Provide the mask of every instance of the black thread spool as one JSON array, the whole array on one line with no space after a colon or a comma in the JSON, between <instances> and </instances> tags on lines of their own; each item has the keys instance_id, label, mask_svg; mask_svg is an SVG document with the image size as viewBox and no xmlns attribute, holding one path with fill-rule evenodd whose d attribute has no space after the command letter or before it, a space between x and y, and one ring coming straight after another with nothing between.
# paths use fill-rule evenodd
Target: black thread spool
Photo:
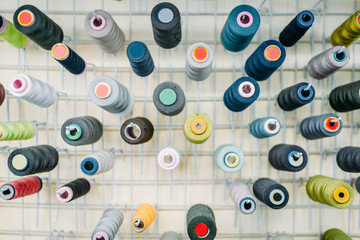
<instances>
[{"instance_id":1,"label":"black thread spool","mask_svg":"<svg viewBox=\"0 0 360 240\"><path fill-rule=\"evenodd\" d=\"M170 116L174 116L178 114L184 109L186 101L184 93L181 87L177 84L173 82L163 82L156 87L153 93L153 101L155 106L159 112L165 115Z\"/></svg>"},{"instance_id":2,"label":"black thread spool","mask_svg":"<svg viewBox=\"0 0 360 240\"><path fill-rule=\"evenodd\" d=\"M306 167L308 161L308 157L304 149L299 146L295 145L282 144L278 144L273 147L270 151L268 157L270 164L275 168L279 170L282 170L292 172L296 172L300 171Z\"/></svg>"},{"instance_id":3,"label":"black thread spool","mask_svg":"<svg viewBox=\"0 0 360 240\"><path fill-rule=\"evenodd\" d=\"M340 133L340 132L342 128L342 121L340 117L336 114L328 113L329 114L324 114L316 116L309 117L305 119L300 123L300 127L299 127L301 135L305 138L309 140L319 139L322 138L335 136Z\"/></svg>"},{"instance_id":4,"label":"black thread spool","mask_svg":"<svg viewBox=\"0 0 360 240\"><path fill-rule=\"evenodd\" d=\"M260 178L254 183L253 188L253 190L255 197L266 205L273 209L280 209L286 206L288 202L289 198L289 195L287 189L282 185L271 179L267 178Z\"/></svg>"},{"instance_id":5,"label":"black thread spool","mask_svg":"<svg viewBox=\"0 0 360 240\"><path fill-rule=\"evenodd\" d=\"M335 111L342 112L346 112L358 109L360 109L360 94L359 96L360 88L360 81L357 81L334 88L331 92L329 96L329 102L331 106Z\"/></svg>"},{"instance_id":6,"label":"black thread spool","mask_svg":"<svg viewBox=\"0 0 360 240\"><path fill-rule=\"evenodd\" d=\"M69 47L66 45L62 43L56 43L52 48L52 55L56 61L57 61L65 68L70 72L73 74L78 75L84 72L86 68L86 64L84 60L74 51Z\"/></svg>"},{"instance_id":7,"label":"black thread spool","mask_svg":"<svg viewBox=\"0 0 360 240\"><path fill-rule=\"evenodd\" d=\"M355 182L355 187L358 193L360 193L360 177L358 177Z\"/></svg>"},{"instance_id":8,"label":"black thread spool","mask_svg":"<svg viewBox=\"0 0 360 240\"><path fill-rule=\"evenodd\" d=\"M339 151L336 156L337 165L344 171L347 172L355 172L359 173L360 171L360 147L355 147L349 146L341 149Z\"/></svg>"},{"instance_id":9,"label":"black thread spool","mask_svg":"<svg viewBox=\"0 0 360 240\"><path fill-rule=\"evenodd\" d=\"M140 77L145 77L149 75L153 72L154 68L154 63L150 53L147 47L143 42L135 41L128 45L126 53L133 71Z\"/></svg>"},{"instance_id":10,"label":"black thread spool","mask_svg":"<svg viewBox=\"0 0 360 240\"><path fill-rule=\"evenodd\" d=\"M282 90L279 94L277 98L277 100L279 107L285 111L291 111L296 109L311 102L312 102L315 97L315 89L309 84L305 82L302 82L295 85Z\"/></svg>"},{"instance_id":11,"label":"black thread spool","mask_svg":"<svg viewBox=\"0 0 360 240\"><path fill-rule=\"evenodd\" d=\"M23 5L16 10L13 17L14 24L17 29L28 37L41 47L47 50L51 50L52 46L57 43L61 43L63 41L64 35L62 30L60 26L58 25L46 15L33 5Z\"/></svg>"},{"instance_id":12,"label":"black thread spool","mask_svg":"<svg viewBox=\"0 0 360 240\"><path fill-rule=\"evenodd\" d=\"M16 149L9 155L8 160L8 167L10 171L14 174L18 176L22 176L40 173L44 172L48 172L52 170L57 166L59 157L57 150L53 147L49 145L40 145L31 147Z\"/></svg>"},{"instance_id":13,"label":"black thread spool","mask_svg":"<svg viewBox=\"0 0 360 240\"><path fill-rule=\"evenodd\" d=\"M90 183L87 179L81 178L79 178L75 180L60 187L58 191L56 191L56 195L57 199L61 202L69 202L83 196L89 192L91 187Z\"/></svg>"},{"instance_id":14,"label":"black thread spool","mask_svg":"<svg viewBox=\"0 0 360 240\"><path fill-rule=\"evenodd\" d=\"M123 140L129 144L140 144L144 143L148 141L152 138L154 132L154 128L152 124L148 119L141 117L136 117L138 118L134 118L126 120L122 125L120 130L120 134Z\"/></svg>"},{"instance_id":15,"label":"black thread spool","mask_svg":"<svg viewBox=\"0 0 360 240\"><path fill-rule=\"evenodd\" d=\"M280 34L279 37L279 41L286 47L290 47L296 44L303 36L312 25L314 21L314 17L313 13L307 10L305 10L296 15L296 16L283 30Z\"/></svg>"},{"instance_id":16,"label":"black thread spool","mask_svg":"<svg viewBox=\"0 0 360 240\"><path fill-rule=\"evenodd\" d=\"M6 95L5 89L3 85L0 83L0 106L1 106L5 99Z\"/></svg>"},{"instance_id":17,"label":"black thread spool","mask_svg":"<svg viewBox=\"0 0 360 240\"><path fill-rule=\"evenodd\" d=\"M188 235L191 240L202 240L200 239L210 240L215 239L217 231L215 220L215 216L211 208L206 205L202 204L196 204L189 209L187 213L186 219L187 223L187 229Z\"/></svg>"},{"instance_id":18,"label":"black thread spool","mask_svg":"<svg viewBox=\"0 0 360 240\"><path fill-rule=\"evenodd\" d=\"M103 126L96 118L88 116L82 116L84 117L79 117L68 119L62 126L61 131L61 135L63 139L66 143L70 145L75 146L90 144L94 143L100 139L103 133Z\"/></svg>"},{"instance_id":19,"label":"black thread spool","mask_svg":"<svg viewBox=\"0 0 360 240\"><path fill-rule=\"evenodd\" d=\"M180 43L182 35L181 28L181 18L180 13L176 6L171 3L167 2L163 2L158 4L152 9L151 16L151 20L153 31L154 39L157 44L161 47L166 49L170 49L176 47Z\"/></svg>"}]
</instances>

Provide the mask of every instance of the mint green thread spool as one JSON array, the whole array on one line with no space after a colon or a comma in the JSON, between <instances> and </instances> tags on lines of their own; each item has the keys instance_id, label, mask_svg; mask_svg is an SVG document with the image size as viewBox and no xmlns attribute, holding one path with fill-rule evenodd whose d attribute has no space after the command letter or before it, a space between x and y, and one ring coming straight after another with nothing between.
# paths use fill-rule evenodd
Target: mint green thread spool
<instances>
[{"instance_id":1,"label":"mint green thread spool","mask_svg":"<svg viewBox=\"0 0 360 240\"><path fill-rule=\"evenodd\" d=\"M0 37L13 46L17 48L21 48L25 47L28 41L28 39L25 35L18 31L12 23L8 21L2 16L0 16L1 19L0 20L1 25L0 28Z\"/></svg>"},{"instance_id":2,"label":"mint green thread spool","mask_svg":"<svg viewBox=\"0 0 360 240\"><path fill-rule=\"evenodd\" d=\"M18 122L0 123L0 141L21 140L25 140L29 139L34 136L35 129L34 125L32 122L20 121Z\"/></svg>"},{"instance_id":3,"label":"mint green thread spool","mask_svg":"<svg viewBox=\"0 0 360 240\"><path fill-rule=\"evenodd\" d=\"M350 240L352 239L341 230L336 228L331 228L333 229L329 229L321 235L321 240Z\"/></svg>"}]
</instances>

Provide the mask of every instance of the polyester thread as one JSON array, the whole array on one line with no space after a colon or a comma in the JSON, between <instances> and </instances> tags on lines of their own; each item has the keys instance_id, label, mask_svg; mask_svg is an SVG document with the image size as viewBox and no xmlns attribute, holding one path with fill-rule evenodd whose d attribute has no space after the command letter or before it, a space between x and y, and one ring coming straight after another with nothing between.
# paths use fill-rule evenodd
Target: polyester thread
<instances>
[{"instance_id":1,"label":"polyester thread","mask_svg":"<svg viewBox=\"0 0 360 240\"><path fill-rule=\"evenodd\" d=\"M114 208L107 208L103 213L100 219L92 233L91 238L93 240L113 240L119 230L124 218L122 213L120 209Z\"/></svg>"},{"instance_id":2,"label":"polyester thread","mask_svg":"<svg viewBox=\"0 0 360 240\"><path fill-rule=\"evenodd\" d=\"M33 137L33 136L35 132L35 127L33 123L31 122L23 121L20 121L16 122L0 123L0 141L21 140L27 140Z\"/></svg>"},{"instance_id":3,"label":"polyester thread","mask_svg":"<svg viewBox=\"0 0 360 240\"><path fill-rule=\"evenodd\" d=\"M311 84L305 82L301 82L285 89L284 89L278 94L277 99L278 104L281 109L285 111L292 111L313 101L315 97L315 90Z\"/></svg>"},{"instance_id":4,"label":"polyester thread","mask_svg":"<svg viewBox=\"0 0 360 240\"><path fill-rule=\"evenodd\" d=\"M10 200L34 194L40 191L42 187L42 181L39 177L32 176L28 177L27 177L13 181L6 183L0 187L0 197L5 200Z\"/></svg>"},{"instance_id":5,"label":"polyester thread","mask_svg":"<svg viewBox=\"0 0 360 240\"><path fill-rule=\"evenodd\" d=\"M168 146L162 149L161 149L157 156L157 161L159 166L164 169L167 170L171 170L175 168L180 164L181 160L181 151L177 148L173 146Z\"/></svg>"},{"instance_id":6,"label":"polyester thread","mask_svg":"<svg viewBox=\"0 0 360 240\"><path fill-rule=\"evenodd\" d=\"M295 145L283 144L278 144L273 147L270 151L268 155L268 158L270 163L274 168L278 170L282 170L292 172L296 172L300 171L305 168L308 162L308 158L307 154L304 149L299 146Z\"/></svg>"},{"instance_id":7,"label":"polyester thread","mask_svg":"<svg viewBox=\"0 0 360 240\"><path fill-rule=\"evenodd\" d=\"M244 155L240 149L234 145L229 144L226 144L219 146L215 151L213 155L213 160L217 167L223 171L229 173L240 171L244 163Z\"/></svg>"},{"instance_id":8,"label":"polyester thread","mask_svg":"<svg viewBox=\"0 0 360 240\"><path fill-rule=\"evenodd\" d=\"M259 118L254 120L250 125L250 132L254 137L259 138L264 138L271 137L276 135L280 132L281 126L281 125L278 119L274 117L266 117L264 118Z\"/></svg>"},{"instance_id":9,"label":"polyester thread","mask_svg":"<svg viewBox=\"0 0 360 240\"><path fill-rule=\"evenodd\" d=\"M235 181L229 185L228 189L231 197L233 201L236 206L241 212L245 214L249 214L253 213L256 209L256 204L255 197L248 186L248 185L240 181Z\"/></svg>"},{"instance_id":10,"label":"polyester thread","mask_svg":"<svg viewBox=\"0 0 360 240\"><path fill-rule=\"evenodd\" d=\"M305 138L309 140L313 140L328 137L332 137L338 135L342 129L342 121L340 117L336 114L330 113L326 114L324 114L316 116L309 117L303 120L300 124L299 130L300 130L301 135Z\"/></svg>"},{"instance_id":11,"label":"polyester thread","mask_svg":"<svg viewBox=\"0 0 360 240\"><path fill-rule=\"evenodd\" d=\"M182 112L185 106L186 100L185 95L181 87L177 84L173 82L163 82L156 87L153 93L153 101L155 106L159 112L167 116L173 116L177 115Z\"/></svg>"},{"instance_id":12,"label":"polyester thread","mask_svg":"<svg viewBox=\"0 0 360 240\"><path fill-rule=\"evenodd\" d=\"M87 175L96 175L107 172L108 171L113 168L114 164L115 157L114 153L107 151L99 151L89 155L88 155L82 159L80 166L82 172Z\"/></svg>"},{"instance_id":13,"label":"polyester thread","mask_svg":"<svg viewBox=\"0 0 360 240\"><path fill-rule=\"evenodd\" d=\"M122 125L120 130L120 134L123 140L129 144L141 144L149 141L152 137L154 132L154 128L152 123L148 119L141 117L135 117L137 118L132 118L125 121Z\"/></svg>"},{"instance_id":14,"label":"polyester thread","mask_svg":"<svg viewBox=\"0 0 360 240\"><path fill-rule=\"evenodd\" d=\"M15 26L9 21L7 20L2 16L0 16L0 37L13 46L17 48L23 48L27 45L28 41L28 39L24 34L17 30Z\"/></svg>"},{"instance_id":15,"label":"polyester thread","mask_svg":"<svg viewBox=\"0 0 360 240\"><path fill-rule=\"evenodd\" d=\"M329 229L322 234L321 239L322 240L353 240L341 230L336 228L331 228L333 229Z\"/></svg>"},{"instance_id":16,"label":"polyester thread","mask_svg":"<svg viewBox=\"0 0 360 240\"><path fill-rule=\"evenodd\" d=\"M340 149L338 153L337 151L336 158L337 164L343 171L348 172L360 172L360 147L355 147L349 146Z\"/></svg>"},{"instance_id":17,"label":"polyester thread","mask_svg":"<svg viewBox=\"0 0 360 240\"><path fill-rule=\"evenodd\" d=\"M339 86L334 89L330 92L329 99L328 99L331 106L335 111L342 112L352 111L353 110L360 109L360 81L356 81L340 86Z\"/></svg>"},{"instance_id":18,"label":"polyester thread","mask_svg":"<svg viewBox=\"0 0 360 240\"><path fill-rule=\"evenodd\" d=\"M215 216L212 210L209 206L202 204L196 204L191 207L188 211L186 217L187 231L188 235L191 240L200 240L202 239L207 240L211 240L215 239L217 233L217 229L215 220Z\"/></svg>"},{"instance_id":19,"label":"polyester thread","mask_svg":"<svg viewBox=\"0 0 360 240\"><path fill-rule=\"evenodd\" d=\"M86 179L82 178L78 178L78 179L72 181L66 184L59 188L56 192L56 196L58 200L59 201L65 203L69 202L87 194L90 190L91 186L90 182Z\"/></svg>"},{"instance_id":20,"label":"polyester thread","mask_svg":"<svg viewBox=\"0 0 360 240\"><path fill-rule=\"evenodd\" d=\"M256 180L253 186L253 190L255 197L266 205L273 209L280 209L286 206L288 202L289 198L289 195L287 189L282 185L271 179L267 178L258 178L260 179Z\"/></svg>"},{"instance_id":21,"label":"polyester thread","mask_svg":"<svg viewBox=\"0 0 360 240\"><path fill-rule=\"evenodd\" d=\"M85 62L76 52L66 45L62 43L56 43L52 48L51 53L52 51L52 55L57 62L58 62L66 69L71 73L77 75L81 74L85 71L86 67L86 63Z\"/></svg>"},{"instance_id":22,"label":"polyester thread","mask_svg":"<svg viewBox=\"0 0 360 240\"><path fill-rule=\"evenodd\" d=\"M212 69L213 58L213 54L211 49L210 46L205 43L201 42L198 43L192 44L188 49L187 53L186 60L185 70L188 77L193 80L200 81L204 80L210 76Z\"/></svg>"},{"instance_id":23,"label":"polyester thread","mask_svg":"<svg viewBox=\"0 0 360 240\"><path fill-rule=\"evenodd\" d=\"M131 223L131 226L134 232L139 233L141 233L145 231L151 224L154 220L156 216L156 210L152 205L148 204L141 204L137 209Z\"/></svg>"},{"instance_id":24,"label":"polyester thread","mask_svg":"<svg viewBox=\"0 0 360 240\"><path fill-rule=\"evenodd\" d=\"M360 14L360 10L358 10L346 20L337 28L335 29L331 35L330 40L332 45L334 46L338 45L348 47L356 41L360 36L360 25L359 20Z\"/></svg>"},{"instance_id":25,"label":"polyester thread","mask_svg":"<svg viewBox=\"0 0 360 240\"><path fill-rule=\"evenodd\" d=\"M200 144L204 142L209 139L213 130L213 125L211 120L207 115L202 113L197 113L199 114L193 114L189 116L186 120L184 124L183 131L184 135L188 141L189 141L196 144Z\"/></svg>"}]
</instances>

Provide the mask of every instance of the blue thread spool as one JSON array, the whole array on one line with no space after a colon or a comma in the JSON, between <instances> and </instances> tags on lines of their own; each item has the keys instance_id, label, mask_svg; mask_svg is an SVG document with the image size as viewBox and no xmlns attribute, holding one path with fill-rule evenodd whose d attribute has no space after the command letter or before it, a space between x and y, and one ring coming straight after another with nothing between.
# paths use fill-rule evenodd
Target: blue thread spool
<instances>
[{"instance_id":1,"label":"blue thread spool","mask_svg":"<svg viewBox=\"0 0 360 240\"><path fill-rule=\"evenodd\" d=\"M284 46L289 47L290 47L296 44L306 32L312 25L314 21L314 16L312 12L306 10L299 13L283 30L280 34L279 36L279 40Z\"/></svg>"},{"instance_id":2,"label":"blue thread spool","mask_svg":"<svg viewBox=\"0 0 360 240\"><path fill-rule=\"evenodd\" d=\"M241 51L247 47L251 41L258 29L260 25L260 16L257 10L251 6L247 5L239 5L233 9L230 13L221 33L221 42L224 47L228 50L233 52L237 52Z\"/></svg>"},{"instance_id":3,"label":"blue thread spool","mask_svg":"<svg viewBox=\"0 0 360 240\"><path fill-rule=\"evenodd\" d=\"M127 55L130 62L130 64L133 70L138 76L145 77L149 75L153 72L154 68L154 63L150 53L147 47L143 42L135 41L130 44L127 48Z\"/></svg>"},{"instance_id":4,"label":"blue thread spool","mask_svg":"<svg viewBox=\"0 0 360 240\"><path fill-rule=\"evenodd\" d=\"M264 138L274 136L278 134L281 128L280 122L276 118L272 117L267 117L263 118L260 118L253 121L250 125L250 132L254 137L259 138Z\"/></svg>"},{"instance_id":5,"label":"blue thread spool","mask_svg":"<svg viewBox=\"0 0 360 240\"><path fill-rule=\"evenodd\" d=\"M239 112L244 110L254 102L258 97L260 92L260 88L258 83L253 79L249 77L241 77L232 84L226 91L223 98L224 103L226 107L230 110L234 112Z\"/></svg>"},{"instance_id":6,"label":"blue thread spool","mask_svg":"<svg viewBox=\"0 0 360 240\"><path fill-rule=\"evenodd\" d=\"M286 52L284 46L279 42L275 40L267 40L260 45L252 54L247 60L245 64L245 70L248 76L253 78L258 81L262 81L268 79L281 65L284 61L286 57Z\"/></svg>"},{"instance_id":7,"label":"blue thread spool","mask_svg":"<svg viewBox=\"0 0 360 240\"><path fill-rule=\"evenodd\" d=\"M74 51L69 47L66 45L62 43L56 43L52 48L52 54L55 60L59 62L66 69L73 74L78 75L84 72L86 68L86 64L84 60Z\"/></svg>"}]
</instances>

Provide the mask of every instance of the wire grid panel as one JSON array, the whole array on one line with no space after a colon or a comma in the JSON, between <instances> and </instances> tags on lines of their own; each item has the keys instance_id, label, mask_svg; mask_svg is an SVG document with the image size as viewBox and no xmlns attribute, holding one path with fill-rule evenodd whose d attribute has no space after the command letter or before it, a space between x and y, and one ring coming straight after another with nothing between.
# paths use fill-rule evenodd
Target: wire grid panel
<instances>
[{"instance_id":1,"label":"wire grid panel","mask_svg":"<svg viewBox=\"0 0 360 240\"><path fill-rule=\"evenodd\" d=\"M42 144L54 145L60 153L59 166L50 173L39 174L45 183L40 193L24 198L6 202L0 200L0 236L9 239L88 239L104 209L110 206L122 208L124 220L116 239L157 239L165 231L177 231L186 239L186 212L193 204L202 203L210 205L215 213L219 239L269 239L283 232L296 239L318 239L323 231L333 227L340 228L355 238L360 238L360 206L357 192L353 204L349 209L339 210L312 202L306 195L305 184L310 175L322 174L351 182L357 176L343 172L336 166L335 155L338 148L349 145L359 146L357 131L359 124L359 111L340 114L344 122L343 130L337 137L323 140L307 141L302 138L297 130L300 121L306 117L333 111L327 102L327 96L332 88L359 79L359 58L356 54L359 50L359 42L350 47L352 60L346 67L327 79L319 81L311 79L303 70L311 57L330 47L329 38L332 31L360 6L360 0L319 0L261 0L245 1L217 0L184 0L172 1L179 9L182 15L182 41L176 48L169 50L158 48L153 39L150 20L151 8L159 2L152 0L76 0L51 1L47 0L7 1L1 0L0 13L11 21L14 10L24 4L33 4L45 12L62 27L66 36L64 41L88 62L86 74L75 77L62 68L48 53L31 42L25 50L17 50L0 41L0 51L4 57L0 59L1 82L6 86L11 76L22 71L55 87L59 93L59 102L46 110L8 95L0 111L1 122L23 120L36 121L37 127L36 135L32 140L16 142L2 142L1 148L0 184L17 178L7 170L7 157L14 148ZM247 58L263 40L277 39L280 32L295 14L304 9L313 10L316 19L312 27L297 46L287 49L287 59L280 69L268 80L260 83L261 91L259 99L243 113L232 113L223 106L222 97L227 87L238 78L245 75L244 64ZM118 130L125 118L117 118L95 106L87 96L87 87L90 81L100 75L107 75L117 79L134 93L136 104L131 116L144 116L151 120L156 130L152 141L140 146L130 146L122 141ZM124 50L115 55L104 54L90 39L83 27L86 14L95 9L103 9L110 12L126 36L126 45L136 39L147 44L156 65L154 73L146 78L140 78L132 72ZM256 212L251 215L240 214L229 197L226 186L234 179L240 179L251 184L259 177L269 177L285 185L290 193L288 206L281 210L272 210L259 203ZM113 171L92 178L92 190L84 197L67 204L59 204L55 197L55 192L58 187L82 175L79 166L82 157L100 149L111 149L117 155ZM242 3L249 4L257 8L261 15L261 26L248 48L239 53L231 53L223 48L219 40L221 30L231 9ZM104 134L102 139L94 145L74 147L65 144L60 135L61 124L69 117L90 115L99 119L104 125ZM267 153L272 146L283 142L302 146L309 153L309 165L299 173L279 172L270 166L267 159ZM152 102L152 92L159 83L170 80L178 83L185 92L188 101L183 112L175 117L167 117L158 113ZM184 67L187 47L200 40L210 45L214 53L214 68L209 78L201 82L190 81L186 76ZM275 100L279 90L301 81L307 81L313 84L316 90L316 98L314 102L294 112L284 113L277 105ZM213 120L214 130L210 140L200 145L190 144L183 135L182 126L187 116L198 112L206 113ZM212 155L217 146L229 142L240 147L245 155L245 164L239 173L225 174L213 164ZM270 139L258 140L251 136L248 129L249 123L256 118L272 115L280 119L282 126L281 133ZM157 209L157 218L144 234L134 234L131 230L130 223L137 206L142 203L152 203ZM174 171L166 171L159 168L156 161L157 152L170 143L182 150L182 162Z\"/></svg>"}]
</instances>

